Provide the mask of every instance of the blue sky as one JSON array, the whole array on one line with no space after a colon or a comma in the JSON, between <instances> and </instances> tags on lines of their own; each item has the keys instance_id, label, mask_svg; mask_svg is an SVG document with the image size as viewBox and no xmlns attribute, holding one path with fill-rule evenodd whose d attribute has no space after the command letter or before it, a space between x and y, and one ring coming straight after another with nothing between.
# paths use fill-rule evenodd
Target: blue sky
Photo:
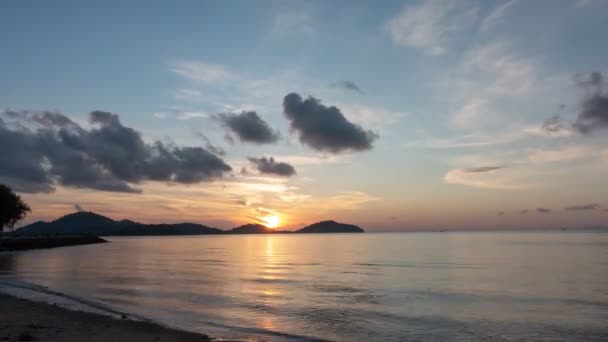
<instances>
[{"instance_id":1,"label":"blue sky","mask_svg":"<svg viewBox=\"0 0 608 342\"><path fill-rule=\"evenodd\" d=\"M576 120L585 91L575 80L596 71L605 75L608 52L605 42L608 8L604 1L512 1L384 1L380 3L345 1L240 1L222 2L200 1L159 2L149 1L4 1L0 6L0 43L3 47L0 68L0 109L9 110L58 111L86 128L88 113L96 109L118 114L122 123L140 132L146 142L163 141L182 146L204 146L202 135L228 152L223 159L236 171L222 180L186 185L143 181L141 194L127 194L58 185L53 193L24 193L35 209L31 219L47 219L72 210L74 204L119 218L136 216L143 221L173 221L186 220L226 226L268 215L280 216L286 227L332 217L382 230L430 228L511 228L604 225L608 217L608 187L601 187L608 167L608 148L603 127L586 136L567 125ZM318 99L325 105L338 107L348 120L380 135L370 150L335 153L319 151L301 142L283 115L282 99L291 91ZM254 111L281 135L277 143L259 145L225 140L226 128L215 117L220 113L236 113ZM239 174L239 169L252 167L246 158L267 156L294 166L298 173L290 178ZM543 131L543 123L557 113L565 124L563 130ZM567 210L563 208L593 204L593 209ZM235 198L244 199L245 206L234 205ZM347 80L359 89L344 87Z\"/></svg>"}]
</instances>

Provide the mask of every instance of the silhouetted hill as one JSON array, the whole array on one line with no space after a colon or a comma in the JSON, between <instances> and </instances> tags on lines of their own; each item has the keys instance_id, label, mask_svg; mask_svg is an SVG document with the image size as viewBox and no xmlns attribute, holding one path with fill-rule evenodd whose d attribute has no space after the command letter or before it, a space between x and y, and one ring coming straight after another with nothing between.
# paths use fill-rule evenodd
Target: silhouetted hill
<instances>
[{"instance_id":1,"label":"silhouetted hill","mask_svg":"<svg viewBox=\"0 0 608 342\"><path fill-rule=\"evenodd\" d=\"M15 235L25 235L29 236L46 235L109 235L110 233L123 227L121 223L104 216L90 212L83 212L71 213L51 222L47 222L39 221L30 225L21 228L12 233Z\"/></svg>"},{"instance_id":2,"label":"silhouetted hill","mask_svg":"<svg viewBox=\"0 0 608 342\"><path fill-rule=\"evenodd\" d=\"M294 232L297 233L362 233L365 231L363 229L355 225L339 223L332 220L324 221L312 224Z\"/></svg>"},{"instance_id":3,"label":"silhouetted hill","mask_svg":"<svg viewBox=\"0 0 608 342\"><path fill-rule=\"evenodd\" d=\"M227 231L224 233L233 234L266 234L277 233L277 231L260 224L246 224L241 226L240 226Z\"/></svg>"},{"instance_id":4,"label":"silhouetted hill","mask_svg":"<svg viewBox=\"0 0 608 342\"><path fill-rule=\"evenodd\" d=\"M20 228L10 235L31 236L58 235L62 236L71 235L123 236L158 235L188 235L219 234L223 232L220 229L207 227L199 224L188 223L172 224L144 224L128 220L116 221L104 216L90 212L77 212L62 217L52 222L47 222L39 221L30 225Z\"/></svg>"},{"instance_id":5,"label":"silhouetted hill","mask_svg":"<svg viewBox=\"0 0 608 342\"><path fill-rule=\"evenodd\" d=\"M260 224L246 224L226 231L193 223L165 224L145 224L127 220L116 221L104 216L90 212L76 212L62 217L51 222L38 221L8 234L12 236L70 236L85 235L108 236L152 236L185 235L232 234L262 234L293 233L289 231L280 231L272 229ZM334 221L323 221L298 230L294 233L343 233L364 232L361 228L353 225L338 223Z\"/></svg>"},{"instance_id":6,"label":"silhouetted hill","mask_svg":"<svg viewBox=\"0 0 608 342\"><path fill-rule=\"evenodd\" d=\"M213 228L198 224L191 223L169 224L147 224L135 223L115 231L110 235L119 236L155 236L178 235L197 235L220 234L224 231L216 228Z\"/></svg>"}]
</instances>

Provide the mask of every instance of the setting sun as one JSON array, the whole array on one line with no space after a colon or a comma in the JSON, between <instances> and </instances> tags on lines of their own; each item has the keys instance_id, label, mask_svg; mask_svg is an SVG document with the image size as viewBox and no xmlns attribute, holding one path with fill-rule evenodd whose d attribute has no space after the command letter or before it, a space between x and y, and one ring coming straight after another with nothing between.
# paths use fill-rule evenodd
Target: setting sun
<instances>
[{"instance_id":1,"label":"setting sun","mask_svg":"<svg viewBox=\"0 0 608 342\"><path fill-rule=\"evenodd\" d=\"M279 226L280 222L280 220L278 216L271 215L273 216L266 216L261 218L261 219L265 224L267 227L271 228L275 228Z\"/></svg>"}]
</instances>

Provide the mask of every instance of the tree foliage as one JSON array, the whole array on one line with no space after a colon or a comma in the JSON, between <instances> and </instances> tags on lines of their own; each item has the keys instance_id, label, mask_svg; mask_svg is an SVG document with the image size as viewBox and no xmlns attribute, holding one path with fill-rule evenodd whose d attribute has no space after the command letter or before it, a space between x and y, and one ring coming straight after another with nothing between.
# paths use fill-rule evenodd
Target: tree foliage
<instances>
[{"instance_id":1,"label":"tree foliage","mask_svg":"<svg viewBox=\"0 0 608 342\"><path fill-rule=\"evenodd\" d=\"M22 200L20 196L16 194L6 185L0 184L0 231L4 230L4 228L11 228L18 222L24 218L31 210L29 206Z\"/></svg>"}]
</instances>

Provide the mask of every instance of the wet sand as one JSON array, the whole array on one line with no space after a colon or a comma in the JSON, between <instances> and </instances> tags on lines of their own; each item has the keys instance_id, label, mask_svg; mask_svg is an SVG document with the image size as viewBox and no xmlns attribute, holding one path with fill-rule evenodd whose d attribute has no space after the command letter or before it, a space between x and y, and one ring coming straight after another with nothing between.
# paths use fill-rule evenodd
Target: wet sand
<instances>
[{"instance_id":1,"label":"wet sand","mask_svg":"<svg viewBox=\"0 0 608 342\"><path fill-rule=\"evenodd\" d=\"M167 328L153 323L135 321L127 319L120 319L84 312L72 311L50 304L29 301L2 294L0 294L0 341L24 341L103 342L107 341L118 342L150 341L159 342L192 342L211 341L208 337L204 335Z\"/></svg>"}]
</instances>

